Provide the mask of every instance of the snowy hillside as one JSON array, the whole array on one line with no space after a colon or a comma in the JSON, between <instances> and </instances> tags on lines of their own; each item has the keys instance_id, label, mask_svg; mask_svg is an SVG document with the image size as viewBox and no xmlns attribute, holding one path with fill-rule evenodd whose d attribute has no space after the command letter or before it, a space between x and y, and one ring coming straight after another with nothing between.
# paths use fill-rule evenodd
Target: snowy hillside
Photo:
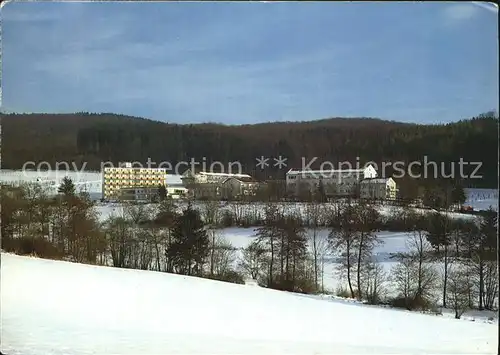
<instances>
[{"instance_id":1,"label":"snowy hillside","mask_svg":"<svg viewBox=\"0 0 500 355\"><path fill-rule=\"evenodd\" d=\"M2 169L0 172L0 182L12 182L16 183L25 182L38 182L48 188L51 193L55 193L61 182L64 177L70 177L75 184L77 191L84 191L90 194L92 198L97 199L102 198L102 176L101 172L95 172L71 170L67 171L62 170L40 171L28 171L8 170ZM181 184L181 175L176 175L168 174L166 180L168 184Z\"/></svg>"},{"instance_id":2,"label":"snowy hillside","mask_svg":"<svg viewBox=\"0 0 500 355\"><path fill-rule=\"evenodd\" d=\"M64 177L68 177L72 179L78 191L85 191L92 194L102 192L102 177L100 172L96 172L62 171L64 170L56 171L26 171L8 170L2 169L0 172L0 181L17 183L24 182L38 182L53 192L57 191L57 189Z\"/></svg>"},{"instance_id":3,"label":"snowy hillside","mask_svg":"<svg viewBox=\"0 0 500 355\"><path fill-rule=\"evenodd\" d=\"M494 354L497 350L497 325L372 307L332 300L323 300L251 286L239 285L162 273L91 266L2 254L1 267L1 290L2 352L8 355L55 354L262 354L314 354L431 353Z\"/></svg>"}]
</instances>

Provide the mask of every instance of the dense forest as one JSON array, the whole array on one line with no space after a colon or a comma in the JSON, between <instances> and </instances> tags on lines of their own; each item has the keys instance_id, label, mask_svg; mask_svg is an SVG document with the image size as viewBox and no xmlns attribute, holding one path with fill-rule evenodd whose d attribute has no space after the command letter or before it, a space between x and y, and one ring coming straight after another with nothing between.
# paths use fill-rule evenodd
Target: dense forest
<instances>
[{"instance_id":1,"label":"dense forest","mask_svg":"<svg viewBox=\"0 0 500 355\"><path fill-rule=\"evenodd\" d=\"M79 169L85 161L87 170L98 170L103 162L137 161L145 164L149 158L154 162L169 162L174 166L180 161L210 162L221 161L226 168L230 162L240 162L246 172L252 174L259 179L282 178L289 168L299 168L303 166L302 159L307 163L317 156L316 164L312 164L310 168L318 168L320 163L325 161L332 162L336 166L341 162L349 161L354 165L358 157L361 165L371 160L376 163L402 161L406 166L413 161L432 161L445 164L445 175L451 172L450 162L455 162L455 175L459 173L458 163L461 158L466 162L482 162L482 166L475 174L483 177L461 181L465 187L497 188L498 184L498 115L494 113L481 114L477 117L448 124L427 125L404 123L368 118L334 118L305 122L278 122L248 125L196 124L173 124L114 114L75 113L71 114L2 114L2 169L20 169L26 161L40 162L45 161L54 167L57 162L73 162ZM270 157L269 166L263 169L256 167L256 157ZM286 157L287 168L275 168L273 159L281 156ZM464 165L464 175L470 175L475 169L475 165ZM393 173L389 167L385 175ZM430 166L430 175L435 175ZM438 175L443 175L439 166Z\"/></svg>"}]
</instances>

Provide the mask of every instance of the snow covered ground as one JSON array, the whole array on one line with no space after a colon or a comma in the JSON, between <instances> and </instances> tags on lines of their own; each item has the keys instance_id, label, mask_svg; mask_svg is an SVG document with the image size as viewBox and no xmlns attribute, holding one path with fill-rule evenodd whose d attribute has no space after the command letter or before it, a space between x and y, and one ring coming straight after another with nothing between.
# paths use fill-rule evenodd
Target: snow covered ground
<instances>
[{"instance_id":1,"label":"snow covered ground","mask_svg":"<svg viewBox=\"0 0 500 355\"><path fill-rule=\"evenodd\" d=\"M492 209L498 210L498 205L499 191L494 189L465 189L466 194L467 198L465 205L471 206L476 210L487 210L490 206L494 208Z\"/></svg>"},{"instance_id":2,"label":"snow covered ground","mask_svg":"<svg viewBox=\"0 0 500 355\"><path fill-rule=\"evenodd\" d=\"M16 170L10 170L2 169L0 172L0 182L13 182L17 183L24 182L39 182L48 188L51 193L56 193L57 189L60 185L63 178L68 176L75 183L77 191L81 192L82 191L88 192L93 199L97 200L102 198L102 176L101 172L78 171L77 169L69 170L30 171L26 170L22 171ZM171 175L167 175L167 184L178 184L182 183L179 175Z\"/></svg>"},{"instance_id":3,"label":"snow covered ground","mask_svg":"<svg viewBox=\"0 0 500 355\"><path fill-rule=\"evenodd\" d=\"M397 264L397 260L391 259L392 254L409 251L406 244L411 234L402 232L377 232L380 242L373 250L373 260L381 264L386 272L390 272L391 268ZM323 284L325 291L334 293L340 288L346 288L347 284L345 279L339 275L338 270L341 261L332 256L326 250L324 256L324 267ZM254 228L227 228L219 231L219 235L228 241L236 248L240 249L244 248L252 242L256 237L256 232ZM317 231L317 243L319 251L327 245L328 229L321 229ZM312 252L311 241L312 230L308 229L305 231L309 234L310 248ZM389 293L392 289L388 287ZM321 259L321 253L319 258Z\"/></svg>"},{"instance_id":4,"label":"snow covered ground","mask_svg":"<svg viewBox=\"0 0 500 355\"><path fill-rule=\"evenodd\" d=\"M58 188L65 177L71 178L75 185L76 189L80 192L84 191L89 193L94 199L100 199L102 194L102 177L100 172L54 170L46 171L30 171L26 170L22 171L1 169L0 172L0 181L3 182L17 183L26 182L40 183L48 189L49 193L56 193Z\"/></svg>"},{"instance_id":5,"label":"snow covered ground","mask_svg":"<svg viewBox=\"0 0 500 355\"><path fill-rule=\"evenodd\" d=\"M1 322L2 330L1 352L8 355L111 354L366 354L380 353L389 354L496 354L498 345L497 325L367 306L333 299L328 300L271 290L253 286L239 285L163 273L101 267L24 257L1 253Z\"/></svg>"},{"instance_id":6,"label":"snow covered ground","mask_svg":"<svg viewBox=\"0 0 500 355\"><path fill-rule=\"evenodd\" d=\"M264 219L265 215L265 209L266 205L263 203L248 203L237 205L233 203L228 202L226 203L221 203L220 211L222 212L227 211L233 214L238 213L241 217L248 216ZM112 215L123 215L123 206L119 203L100 203L95 208L102 222ZM306 203L287 202L285 203L280 203L280 208L284 207L284 213L290 215L306 215ZM382 216L388 216L398 211L402 211L403 207L391 206L376 206L377 209ZM447 216L451 218L461 218L463 219L474 218L474 215L454 212L447 212ZM177 209L180 213L187 205L187 201L176 201ZM192 203L193 208L203 211L204 207L202 202L196 201ZM412 209L418 213L427 213L433 210L414 208ZM238 208L238 212L234 211ZM446 212L440 212L444 214Z\"/></svg>"},{"instance_id":7,"label":"snow covered ground","mask_svg":"<svg viewBox=\"0 0 500 355\"><path fill-rule=\"evenodd\" d=\"M373 252L372 260L382 266L388 278L382 285L387 297L397 297L397 292L395 286L390 279L392 268L398 264L398 261L392 258L395 253L409 252L407 242L412 237L412 233L382 231L377 233L378 237L380 243L375 246ZM336 294L341 289L348 290L348 285L345 276L339 272L342 260L337 257L331 255L328 251L324 249L328 244L327 240L329 232L329 229L319 229L317 232L317 241L318 259L321 266L323 259L323 274L320 278L319 282L325 292ZM239 249L237 257L242 258L241 250L250 244L252 240L256 239L256 228L226 228L219 231L219 235L232 244L234 247ZM480 312L471 311L464 314L463 318L473 320L492 317L498 322L498 317L497 313L484 311ZM438 304L442 304L442 289L440 284L434 292L435 299L437 300ZM445 271L442 263L435 263L434 266L436 271L441 274ZM312 230L306 229L309 239L309 248L312 254ZM446 315L451 317L455 316L451 310L441 308L440 310Z\"/></svg>"}]
</instances>

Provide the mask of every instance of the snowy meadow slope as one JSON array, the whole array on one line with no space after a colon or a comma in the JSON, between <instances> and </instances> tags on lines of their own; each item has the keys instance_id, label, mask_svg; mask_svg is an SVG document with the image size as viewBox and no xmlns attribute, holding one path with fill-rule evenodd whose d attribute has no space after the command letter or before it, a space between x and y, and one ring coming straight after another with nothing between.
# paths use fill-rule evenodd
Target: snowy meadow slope
<instances>
[{"instance_id":1,"label":"snowy meadow slope","mask_svg":"<svg viewBox=\"0 0 500 355\"><path fill-rule=\"evenodd\" d=\"M251 286L230 284L216 281L163 273L94 266L24 257L1 253L2 352L9 355L26 354L164 354L336 354L340 353L361 354L375 353L494 354L497 350L497 325L467 321L347 303L341 301L323 300Z\"/></svg>"}]
</instances>

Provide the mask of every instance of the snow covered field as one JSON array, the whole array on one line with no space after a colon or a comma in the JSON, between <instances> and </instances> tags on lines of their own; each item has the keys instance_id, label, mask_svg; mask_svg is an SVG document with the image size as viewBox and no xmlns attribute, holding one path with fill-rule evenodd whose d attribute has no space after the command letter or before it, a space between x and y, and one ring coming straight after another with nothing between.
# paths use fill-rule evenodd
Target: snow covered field
<instances>
[{"instance_id":1,"label":"snow covered field","mask_svg":"<svg viewBox=\"0 0 500 355\"><path fill-rule=\"evenodd\" d=\"M249 216L257 218L264 219L266 205L263 203L251 203L241 204L237 206L233 203L222 203L220 209L221 213L227 211L234 215L237 213L241 217ZM124 213L123 205L119 203L98 203L95 207L101 221L105 220L112 215L116 216ZM284 215L299 215L306 216L306 203L286 202L288 203L281 203L279 208L284 207ZM388 216L397 211L402 211L403 207L393 206L376 206L376 208L382 216ZM454 212L447 212L447 216L451 218L474 218L474 215ZM177 209L180 212L187 207L187 202L183 201L176 201ZM191 204L192 206L200 211L204 211L203 203L196 201ZM414 211L418 213L427 213L432 210L413 208ZM234 212L237 207L238 212ZM154 206L154 204L150 204L150 206ZM444 214L446 212L440 212Z\"/></svg>"},{"instance_id":2,"label":"snow covered field","mask_svg":"<svg viewBox=\"0 0 500 355\"><path fill-rule=\"evenodd\" d=\"M56 193L57 189L60 185L65 176L71 178L75 185L78 192L88 192L92 199L98 200L102 198L102 176L101 172L95 172L71 170L67 171L62 170L40 171L24 171L8 170L2 169L0 172L0 182L13 182L17 183L24 182L39 182L48 188L51 193ZM167 175L167 183L174 184L180 184L181 182L180 175Z\"/></svg>"},{"instance_id":3,"label":"snow covered field","mask_svg":"<svg viewBox=\"0 0 500 355\"><path fill-rule=\"evenodd\" d=\"M380 232L378 233L381 244L377 245L373 251L374 259L383 266L388 273L392 267L398 262L389 258L394 253L407 251L406 242L410 234L405 233ZM331 292L335 293L339 288L347 288L347 283L337 272L340 262L326 252L323 256L324 260L324 265L323 286L325 291ZM219 235L232 244L235 248L242 249L249 245L256 237L256 233L254 228L227 228L220 230ZM317 233L317 245L327 246L328 229L320 229ZM309 237L312 232L307 230ZM311 244L309 249L312 250Z\"/></svg>"},{"instance_id":4,"label":"snow covered field","mask_svg":"<svg viewBox=\"0 0 500 355\"><path fill-rule=\"evenodd\" d=\"M471 206L476 210L487 210L490 206L497 210L498 210L498 205L499 191L494 189L465 189L466 194L467 198L465 205Z\"/></svg>"},{"instance_id":5,"label":"snow covered field","mask_svg":"<svg viewBox=\"0 0 500 355\"><path fill-rule=\"evenodd\" d=\"M239 285L164 273L101 267L24 257L1 253L1 299L2 353L9 355L110 354L336 354L340 353L361 354L416 354L494 354L498 351L497 324L461 320L368 306L331 299L322 299L266 289L254 286Z\"/></svg>"},{"instance_id":6,"label":"snow covered field","mask_svg":"<svg viewBox=\"0 0 500 355\"><path fill-rule=\"evenodd\" d=\"M44 187L48 189L49 193L56 193L64 177L70 177L74 183L77 191L80 192L88 192L93 199L100 199L102 194L102 177L100 172L87 172L54 170L48 171L24 171L8 170L2 169L0 172L0 182L18 183L25 182L41 183Z\"/></svg>"},{"instance_id":7,"label":"snow covered field","mask_svg":"<svg viewBox=\"0 0 500 355\"><path fill-rule=\"evenodd\" d=\"M101 198L102 190L102 176L100 172L77 171L76 169L67 171L60 170L44 171L19 171L2 169L0 172L0 181L4 182L11 181L19 182L20 181L29 181L34 182L38 180L45 181L47 185L57 189L62 179L66 176L70 177L75 183L80 190L84 190L97 198ZM467 197L465 204L471 206L476 210L486 210L491 206L497 210L499 193L497 189L465 189ZM167 174L167 183L176 184L181 184L180 175ZM382 213L388 209L382 208Z\"/></svg>"},{"instance_id":8,"label":"snow covered field","mask_svg":"<svg viewBox=\"0 0 500 355\"><path fill-rule=\"evenodd\" d=\"M380 243L376 245L373 251L373 261L378 262L389 275L391 268L397 265L398 261L391 258L395 253L408 252L407 241L412 235L411 233L382 231L377 233ZM336 258L325 251L321 255L321 249L327 245L327 241L329 230L325 229L321 229L317 231L317 243L320 254L318 258L321 264L321 258L324 258L323 285L325 292L335 293L340 288L347 289L347 280L338 273L341 261ZM236 248L242 249L249 245L256 237L256 233L254 228L227 228L220 230L219 235L224 238ZM384 285L389 295L396 296L393 285L389 282ZM312 232L308 228L307 232L309 236L309 248L312 253L311 238ZM440 288L436 290L436 298L441 300L441 294L442 290ZM440 272L442 271L440 266L436 264L436 270Z\"/></svg>"}]
</instances>

